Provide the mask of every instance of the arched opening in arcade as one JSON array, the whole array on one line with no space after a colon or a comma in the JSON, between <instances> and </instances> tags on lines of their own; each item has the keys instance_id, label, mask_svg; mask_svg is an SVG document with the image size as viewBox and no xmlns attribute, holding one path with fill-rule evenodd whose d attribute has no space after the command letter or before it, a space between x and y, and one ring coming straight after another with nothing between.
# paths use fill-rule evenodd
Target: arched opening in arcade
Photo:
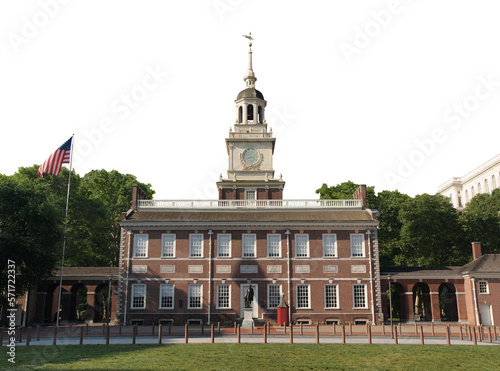
<instances>
[{"instance_id":1,"label":"arched opening in arcade","mask_svg":"<svg viewBox=\"0 0 500 371\"><path fill-rule=\"evenodd\" d=\"M432 312L430 298L430 290L428 285L421 282L414 285L413 290L413 300L414 316L414 320L419 321L425 321L432 320Z\"/></svg>"},{"instance_id":2,"label":"arched opening in arcade","mask_svg":"<svg viewBox=\"0 0 500 371\"><path fill-rule=\"evenodd\" d=\"M440 316L442 321L458 321L458 312L457 305L456 290L454 285L448 282L446 282L441 284L438 291L439 295Z\"/></svg>"}]
</instances>

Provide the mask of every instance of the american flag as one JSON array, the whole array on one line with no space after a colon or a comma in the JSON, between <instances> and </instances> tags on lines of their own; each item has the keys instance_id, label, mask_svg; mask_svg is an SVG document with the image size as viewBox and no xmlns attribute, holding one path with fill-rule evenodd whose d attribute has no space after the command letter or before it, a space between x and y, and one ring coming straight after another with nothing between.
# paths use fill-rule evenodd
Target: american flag
<instances>
[{"instance_id":1,"label":"american flag","mask_svg":"<svg viewBox=\"0 0 500 371\"><path fill-rule=\"evenodd\" d=\"M61 146L39 167L38 172L42 179L44 173L55 174L53 175L59 176L62 164L70 162L71 150L71 146L73 137L68 140Z\"/></svg>"}]
</instances>

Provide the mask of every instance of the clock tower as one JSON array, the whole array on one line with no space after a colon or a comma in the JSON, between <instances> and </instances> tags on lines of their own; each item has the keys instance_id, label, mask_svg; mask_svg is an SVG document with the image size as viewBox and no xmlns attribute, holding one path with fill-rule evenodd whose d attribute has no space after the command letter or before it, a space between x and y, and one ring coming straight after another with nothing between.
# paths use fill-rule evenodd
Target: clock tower
<instances>
[{"instance_id":1,"label":"clock tower","mask_svg":"<svg viewBox=\"0 0 500 371\"><path fill-rule=\"evenodd\" d=\"M272 128L269 132L265 116L266 102L262 93L255 88L256 77L252 65L252 39L251 35L243 35L250 40L249 51L248 71L244 79L247 87L239 93L235 101L236 107L236 117L234 128L229 128L229 137L225 139L229 161L227 179L223 179L222 174L217 185L219 192L219 199L235 200L240 199L281 199L285 183L282 178L276 179L273 167L273 156L275 145L275 139L272 134Z\"/></svg>"}]
</instances>

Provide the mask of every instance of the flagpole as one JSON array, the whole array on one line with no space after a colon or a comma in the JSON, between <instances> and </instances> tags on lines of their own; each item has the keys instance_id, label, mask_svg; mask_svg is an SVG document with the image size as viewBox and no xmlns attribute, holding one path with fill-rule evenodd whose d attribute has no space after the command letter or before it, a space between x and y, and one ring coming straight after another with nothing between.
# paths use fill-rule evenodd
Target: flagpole
<instances>
[{"instance_id":1,"label":"flagpole","mask_svg":"<svg viewBox=\"0 0 500 371\"><path fill-rule=\"evenodd\" d=\"M69 199L70 193L71 176L72 168L73 151L74 137L73 133L72 137L70 153L70 163L68 180L67 197L66 202L65 221L64 228L63 247L61 264L60 275L59 291L58 300L58 304L56 316L56 328L60 327L59 326L59 321L61 305L62 288L64 263L66 242L66 236L68 216Z\"/></svg>"}]
</instances>

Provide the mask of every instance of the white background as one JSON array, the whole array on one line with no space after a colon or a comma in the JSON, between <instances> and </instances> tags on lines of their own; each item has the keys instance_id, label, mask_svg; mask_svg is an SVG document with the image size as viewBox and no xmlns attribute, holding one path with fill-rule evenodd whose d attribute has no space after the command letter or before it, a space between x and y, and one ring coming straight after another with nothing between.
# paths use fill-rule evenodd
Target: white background
<instances>
[{"instance_id":1,"label":"white background","mask_svg":"<svg viewBox=\"0 0 500 371\"><path fill-rule=\"evenodd\" d=\"M241 36L252 31L256 85L267 101L266 117L277 139L273 169L286 180L285 199L318 198L314 191L324 183L334 185L348 180L376 186L376 191L397 189L407 194L435 193L439 184L466 173L498 154L500 103L500 3L496 1L260 1L243 0L165 1L70 1L42 0L38 1L5 1L0 4L0 136L0 173L11 175L20 167L40 164L74 133L76 151L80 153L74 169L82 176L92 169L116 170L136 175L141 182L152 183L157 199L217 198L215 183L220 173L226 174L228 164L224 139L235 120L234 98L245 87L248 41ZM140 88L150 69L167 74L128 114L116 110L124 96ZM452 111L464 103L468 104L464 118ZM429 143L435 130L440 130L440 143ZM107 133L97 132L102 121L108 122ZM494 81L489 91L481 81ZM424 153L417 143L427 143Z\"/></svg>"}]
</instances>

